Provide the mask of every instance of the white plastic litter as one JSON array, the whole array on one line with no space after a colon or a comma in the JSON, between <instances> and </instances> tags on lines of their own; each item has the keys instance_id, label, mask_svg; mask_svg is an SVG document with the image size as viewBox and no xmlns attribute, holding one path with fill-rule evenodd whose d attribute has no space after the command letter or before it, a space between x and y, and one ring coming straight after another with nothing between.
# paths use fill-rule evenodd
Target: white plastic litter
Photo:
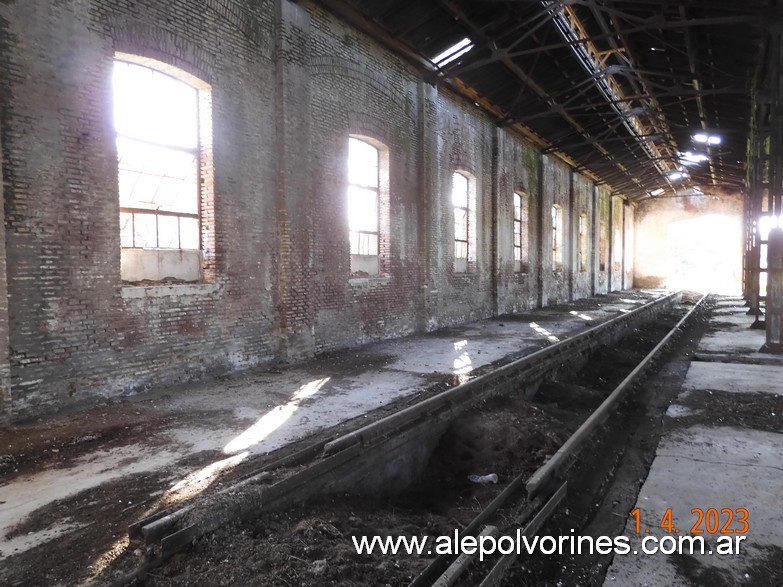
<instances>
[{"instance_id":1,"label":"white plastic litter","mask_svg":"<svg viewBox=\"0 0 783 587\"><path fill-rule=\"evenodd\" d=\"M498 475L494 473L484 475L469 475L468 478L471 482L479 484L488 484L490 483L497 484L498 480Z\"/></svg>"}]
</instances>

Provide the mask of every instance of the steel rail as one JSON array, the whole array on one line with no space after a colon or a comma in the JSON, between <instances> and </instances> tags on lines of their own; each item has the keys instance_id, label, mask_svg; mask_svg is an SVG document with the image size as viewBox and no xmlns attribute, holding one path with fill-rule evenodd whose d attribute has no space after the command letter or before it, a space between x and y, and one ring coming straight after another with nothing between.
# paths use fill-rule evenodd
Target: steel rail
<instances>
[{"instance_id":1,"label":"steel rail","mask_svg":"<svg viewBox=\"0 0 783 587\"><path fill-rule=\"evenodd\" d=\"M550 369L564 357L588 350L597 340L613 330L629 325L650 312L660 307L675 303L681 296L681 292L675 292L651 301L628 313L616 317L566 339L486 373L359 429L348 433L326 444L323 451L328 455L344 449L353 444L365 444L373 438L385 435L406 422L422 416L436 412L445 407L456 409L461 405L467 408L477 402L486 399L487 393L495 390L494 385L509 377L518 377L529 371L531 376Z\"/></svg>"},{"instance_id":2,"label":"steel rail","mask_svg":"<svg viewBox=\"0 0 783 587\"><path fill-rule=\"evenodd\" d=\"M612 410L625 395L641 378L656 358L660 356L674 337L678 335L689 321L708 298L706 293L636 366L549 460L524 481L524 474L513 479L501 493L462 531L459 535L475 535L479 525L491 520L496 511L501 507L525 484L526 494L520 502L528 504L512 526L518 526L534 509L539 511L522 532L523 536L532 537L556 510L557 506L565 496L566 484L562 475L572 457L578 453L589 436L612 414ZM409 587L421 587L441 584L443 576L448 573L449 586L458 580L458 573L467 569L466 564L455 567L455 563L449 564L454 557L442 556L437 558L412 581ZM479 583L480 587L492 587L499 585L506 573L518 556L515 552L498 557ZM509 536L508 529L502 533Z\"/></svg>"},{"instance_id":3,"label":"steel rail","mask_svg":"<svg viewBox=\"0 0 783 587\"><path fill-rule=\"evenodd\" d=\"M450 420L470 407L492 396L517 390L521 381L530 384L538 381L601 344L623 336L622 332L645 319L649 315L672 305L680 299L681 293L675 292L650 301L635 309L464 383L327 443L317 443L284 460L303 465L304 469L281 479L269 473L270 467L255 471L239 483L172 512L164 511L132 525L128 533L134 542L142 542L152 559L144 562L137 570L115 584L123 584L143 573L207 533L232 520L266 511L282 509L332 487L354 471L357 465L366 466L368 462L381 461L408 443L418 443L437 426L447 427ZM492 501L493 511L501 507L514 492L522 489L526 479L519 478ZM475 519L465 531L475 532L482 521L492 514L487 511Z\"/></svg>"},{"instance_id":4,"label":"steel rail","mask_svg":"<svg viewBox=\"0 0 783 587\"><path fill-rule=\"evenodd\" d=\"M646 356L642 360L578 429L569 438L546 464L541 467L530 479L526 485L528 495L535 495L556 472L560 468L564 466L567 460L577 452L585 441L595 429L607 419L614 407L642 376L652 363L662 352L666 346L688 321L695 312L707 298L706 293L689 311Z\"/></svg>"}]
</instances>

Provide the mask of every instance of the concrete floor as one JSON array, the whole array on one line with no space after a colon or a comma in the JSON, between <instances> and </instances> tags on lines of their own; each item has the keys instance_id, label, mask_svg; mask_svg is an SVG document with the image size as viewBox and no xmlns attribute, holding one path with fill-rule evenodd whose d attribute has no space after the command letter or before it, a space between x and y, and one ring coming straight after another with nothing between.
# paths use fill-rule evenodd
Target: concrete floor
<instances>
[{"instance_id":1,"label":"concrete floor","mask_svg":"<svg viewBox=\"0 0 783 587\"><path fill-rule=\"evenodd\" d=\"M625 292L581 301L561 307L477 322L424 335L370 345L330 356L297 367L251 373L221 381L184 386L131 397L102 406L81 422L78 414L50 418L0 431L0 462L14 462L13 450L25 452L26 465L6 476L0 488L0 561L84 528L86 522L74 521L68 513L73 496L146 472L162 473L165 484L149 493L171 503L207 489L221 475L244 462L408 396L412 396L436 383L457 383L470 376L473 371L492 362L517 358L634 308L663 292ZM93 441L102 422L125 419L144 423L154 418L161 425L135 433L130 423L121 442ZM33 516L43 517L32 531L12 531ZM103 493L92 493L90 507L99 508ZM60 446L69 448L67 460L56 447ZM74 438L61 437L67 429ZM138 505L129 501L126 509Z\"/></svg>"},{"instance_id":2,"label":"concrete floor","mask_svg":"<svg viewBox=\"0 0 783 587\"><path fill-rule=\"evenodd\" d=\"M749 528L738 555L643 555L640 547L642 536L636 534L635 519L630 517L624 531L640 554L616 555L605 579L605 585L778 585L781 576L769 577L771 561L779 560L783 550L783 512L779 504L783 489L783 413L756 414L739 425L731 417L731 408L715 411L715 402L730 399L745 410L754 405L765 405L761 398L783 395L783 361L757 352L765 340L764 331L747 329L753 321L737 298L723 298L711 320L715 331L702 339L696 356L711 360L691 363L682 391L667 413L666 427L668 431L662 438L648 476L639 494L636 506L641 512L642 533L661 538L670 534L658 525L669 507L680 534L687 535L697 519L692 508L747 509ZM718 534L705 534L710 548L716 549ZM728 513L721 513L720 524L728 520ZM728 528L740 528L737 518ZM754 364L760 360L771 364Z\"/></svg>"}]
</instances>

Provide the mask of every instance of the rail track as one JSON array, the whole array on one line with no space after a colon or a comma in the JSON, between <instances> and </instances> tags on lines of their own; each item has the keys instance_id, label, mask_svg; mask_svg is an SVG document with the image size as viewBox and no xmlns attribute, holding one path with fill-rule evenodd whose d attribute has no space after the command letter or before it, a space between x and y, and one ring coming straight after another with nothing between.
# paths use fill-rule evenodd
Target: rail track
<instances>
[{"instance_id":1,"label":"rail track","mask_svg":"<svg viewBox=\"0 0 783 587\"><path fill-rule=\"evenodd\" d=\"M513 540L519 536L533 538L567 495L567 483L563 477L569 463L578 453L592 433L611 416L612 411L623 398L640 380L673 340L683 329L693 315L701 309L708 296L704 295L621 382L549 460L530 476L522 475L512 480L497 498L485 508L460 535L490 535L497 541L502 534ZM519 555L516 550L479 562L475 560L479 555L454 557L448 556L438 557L411 582L410 587L422 587L426 586L447 587L458 584L460 577L469 566L473 566L470 584L482 587L492 587L500 585L505 575ZM502 524L496 520L496 512L515 496L517 500L513 507L518 513L511 524Z\"/></svg>"},{"instance_id":2,"label":"rail track","mask_svg":"<svg viewBox=\"0 0 783 587\"><path fill-rule=\"evenodd\" d=\"M375 422L333 439L317 443L249 475L234 485L176 510L160 512L129 527L130 544L144 553L142 563L133 571L114 580L111 585L125 585L143 575L206 534L233 520L251 518L265 512L283 510L320 494L346 490L361 484L365 488L384 484L404 470L401 482L405 484L426 461L443 432L455 418L492 397L524 392L531 395L541 382L564 369L572 369L584 363L598 347L615 343L637 327L679 303L682 295L678 292L658 298L635 309L447 390ZM674 327L549 460L531 476L522 474L515 478L459 534L463 536L487 533L497 536L517 531L532 537L553 513L566 494L565 472L584 443L611 413L614 407L644 374L651 364L705 300L706 295ZM516 558L511 555L484 562L480 571L470 557L438 557L414 579L412 586L456 584L467 568L471 568L471 584L497 585ZM502 509L509 523L497 521L497 512ZM476 572L485 576L476 584Z\"/></svg>"}]
</instances>

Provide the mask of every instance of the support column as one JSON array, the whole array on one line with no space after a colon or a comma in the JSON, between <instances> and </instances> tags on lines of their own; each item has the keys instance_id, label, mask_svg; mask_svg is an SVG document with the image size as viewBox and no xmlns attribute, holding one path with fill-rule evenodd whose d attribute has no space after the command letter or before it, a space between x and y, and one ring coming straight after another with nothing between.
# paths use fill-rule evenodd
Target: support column
<instances>
[{"instance_id":1,"label":"support column","mask_svg":"<svg viewBox=\"0 0 783 587\"><path fill-rule=\"evenodd\" d=\"M499 240L499 210L501 198L508 197L505 193L501 195L500 185L499 158L500 127L496 125L493 130L492 146L491 179L492 192L491 196L491 249L490 253L491 261L491 277L492 307L492 315L497 316L499 312L499 282L501 269L500 264L500 252L501 244Z\"/></svg>"},{"instance_id":2,"label":"support column","mask_svg":"<svg viewBox=\"0 0 783 587\"><path fill-rule=\"evenodd\" d=\"M771 230L768 239L768 275L766 309L766 342L760 350L768 353L783 354L783 228L778 227Z\"/></svg>"},{"instance_id":3,"label":"support column","mask_svg":"<svg viewBox=\"0 0 783 587\"><path fill-rule=\"evenodd\" d=\"M537 308L542 308L544 305L545 294L544 293L544 273L545 269L544 262L545 257L544 252L544 244L546 241L544 236L545 226L545 196L544 154L538 153L538 187L536 197L536 214L537 230L535 231L536 239L536 261L534 267L531 263L531 267L536 273L537 303ZM551 234L551 226L550 229L546 234Z\"/></svg>"},{"instance_id":4,"label":"support column","mask_svg":"<svg viewBox=\"0 0 783 587\"><path fill-rule=\"evenodd\" d=\"M760 318L763 314L760 308L760 249L758 227L756 227L755 232L751 240L751 245L749 251L748 262L750 279L748 285L748 300L749 308L746 314L755 317L754 321L749 328L754 329L764 329L764 323Z\"/></svg>"},{"instance_id":5,"label":"support column","mask_svg":"<svg viewBox=\"0 0 783 587\"><path fill-rule=\"evenodd\" d=\"M2 205L0 209L0 425L10 420L12 401L10 384L9 337L10 333L8 303L7 286L6 244L4 210L6 206ZM3 118L2 113L3 106L0 102L0 203L4 204L3 185L3 163L4 159L2 141L3 129L2 122Z\"/></svg>"},{"instance_id":6,"label":"support column","mask_svg":"<svg viewBox=\"0 0 783 587\"><path fill-rule=\"evenodd\" d=\"M314 211L311 198L313 191L310 185L310 120L309 39L310 17L304 7L288 0L275 0L276 32L276 75L275 84L276 114L278 259L278 291L280 311L280 344L279 359L284 360L308 357L314 355L315 341L315 329L312 256Z\"/></svg>"},{"instance_id":7,"label":"support column","mask_svg":"<svg viewBox=\"0 0 783 587\"><path fill-rule=\"evenodd\" d=\"M577 208L575 193L575 169L569 169L569 187L568 210L564 211L564 219L567 213L568 222L563 224L568 227L568 232L563 231L564 237L567 235L566 245L567 261L564 258L564 271L567 267L568 293L568 301L574 301L575 277L578 270L578 220L579 216Z\"/></svg>"},{"instance_id":8,"label":"support column","mask_svg":"<svg viewBox=\"0 0 783 587\"><path fill-rule=\"evenodd\" d=\"M614 287L615 283L614 276L614 268L615 242L614 234L616 219L614 204L614 195L610 193L609 198L608 239L607 243L608 253L608 257L606 266L607 270L607 291L610 292L615 291Z\"/></svg>"},{"instance_id":9,"label":"support column","mask_svg":"<svg viewBox=\"0 0 783 587\"><path fill-rule=\"evenodd\" d=\"M753 100L751 122L751 133L748 143L748 198L746 202L746 227L744 292L749 308L747 315L755 317L751 329L765 329L765 323L761 321L763 296L761 290L762 274L766 274L766 269L762 267L762 248L766 246L761 229L762 218L773 211L773 194L779 184L779 175L776 165L776 154L779 148L777 134L774 129L781 123L776 111L777 95L777 81L779 69L779 36L770 33L767 57L752 85Z\"/></svg>"},{"instance_id":10,"label":"support column","mask_svg":"<svg viewBox=\"0 0 783 587\"><path fill-rule=\"evenodd\" d=\"M598 187L592 182L591 195L591 206L592 210L590 223L589 256L589 260L591 296L595 296L598 288L598 284L600 261L600 248L599 250L600 236L599 232L600 226L600 222L599 218L600 212Z\"/></svg>"},{"instance_id":11,"label":"support column","mask_svg":"<svg viewBox=\"0 0 783 587\"><path fill-rule=\"evenodd\" d=\"M443 274L444 269L440 266L441 260L437 252L440 241L439 224L437 220L440 216L439 179L437 171L440 167L440 156L437 131L438 109L438 87L420 80L418 84L418 115L417 128L419 140L418 145L418 217L419 249L418 253L420 276L422 290L418 316L418 330L424 332L432 330L432 324L437 324L441 311L441 283L439 276Z\"/></svg>"},{"instance_id":12,"label":"support column","mask_svg":"<svg viewBox=\"0 0 783 587\"><path fill-rule=\"evenodd\" d=\"M621 244L621 289L624 290L628 288L628 284L626 282L626 257L627 247L626 243L627 233L627 213L626 208L628 204L623 200L622 207L622 221Z\"/></svg>"},{"instance_id":13,"label":"support column","mask_svg":"<svg viewBox=\"0 0 783 587\"><path fill-rule=\"evenodd\" d=\"M780 226L783 215L783 114L779 111L783 105L783 36L777 26L772 34L769 53L771 61L769 69L770 75L768 85L771 97L770 122L771 131L770 164L771 189L769 195L767 211L771 216L773 226L766 241L767 251L767 285L765 310L766 340L760 351L778 354L783 354L783 227ZM778 0L777 5L778 19L783 15L783 0Z\"/></svg>"}]
</instances>

